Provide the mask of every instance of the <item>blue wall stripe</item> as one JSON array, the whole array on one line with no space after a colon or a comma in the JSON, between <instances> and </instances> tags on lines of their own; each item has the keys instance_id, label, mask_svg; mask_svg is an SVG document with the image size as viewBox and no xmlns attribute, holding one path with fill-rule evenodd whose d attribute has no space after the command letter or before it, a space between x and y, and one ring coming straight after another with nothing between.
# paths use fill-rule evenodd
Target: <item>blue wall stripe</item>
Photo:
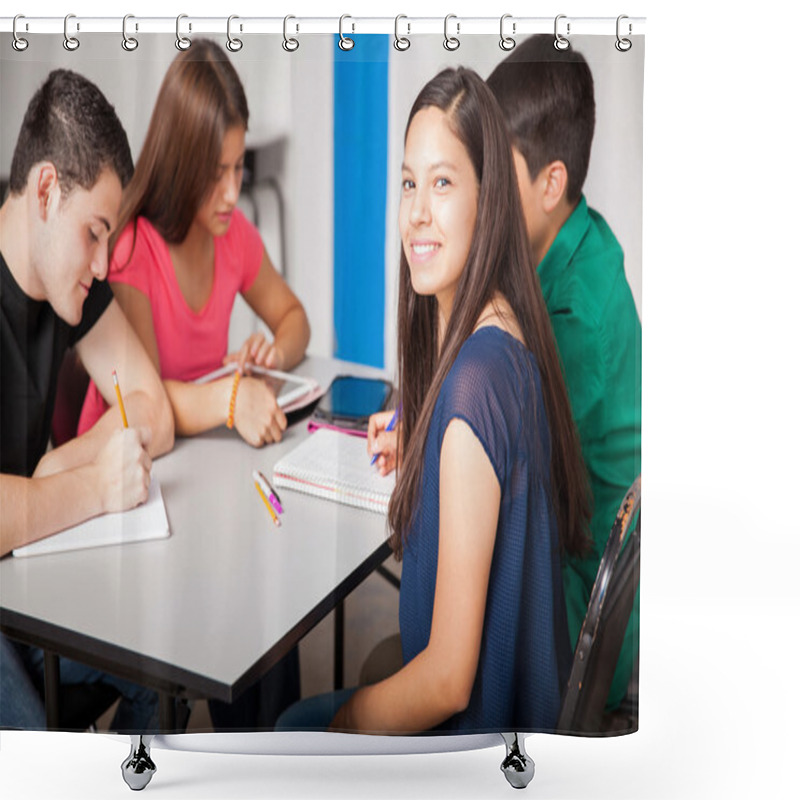
<instances>
[{"instance_id":1,"label":"blue wall stripe","mask_svg":"<svg viewBox=\"0 0 800 800\"><path fill-rule=\"evenodd\" d=\"M388 129L388 65L390 36L368 34L353 36L355 47L347 52L334 45L334 301L335 357L380 367L384 366L385 243Z\"/></svg>"}]
</instances>

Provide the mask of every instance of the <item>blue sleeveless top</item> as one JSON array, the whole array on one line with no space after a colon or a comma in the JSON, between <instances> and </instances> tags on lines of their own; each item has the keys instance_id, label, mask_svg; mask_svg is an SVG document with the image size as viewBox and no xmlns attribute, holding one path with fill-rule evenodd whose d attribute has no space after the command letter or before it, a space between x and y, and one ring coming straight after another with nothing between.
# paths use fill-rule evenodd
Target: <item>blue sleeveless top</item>
<instances>
[{"instance_id":1,"label":"blue sleeveless top","mask_svg":"<svg viewBox=\"0 0 800 800\"><path fill-rule=\"evenodd\" d=\"M440 452L446 428L454 417L466 422L481 443L493 467L501 488L501 503L488 589L479 662L468 709L450 718L436 729L464 733L549 731L555 728L571 659L561 578L556 518L549 497L550 437L536 358L520 341L498 327L488 326L475 331L463 345L437 399L425 448L420 501L412 521L404 548L399 617L404 663L408 663L426 647L430 636L438 557Z\"/></svg>"}]
</instances>

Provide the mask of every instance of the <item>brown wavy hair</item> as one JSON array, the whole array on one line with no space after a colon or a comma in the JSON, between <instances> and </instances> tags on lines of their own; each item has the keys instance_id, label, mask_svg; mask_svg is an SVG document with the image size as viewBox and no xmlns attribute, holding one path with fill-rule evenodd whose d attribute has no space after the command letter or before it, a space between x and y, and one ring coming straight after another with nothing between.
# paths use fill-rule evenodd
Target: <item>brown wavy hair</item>
<instances>
[{"instance_id":1,"label":"brown wavy hair","mask_svg":"<svg viewBox=\"0 0 800 800\"><path fill-rule=\"evenodd\" d=\"M410 110L405 136L415 115L424 108L437 107L446 114L453 133L466 148L479 182L477 217L464 269L457 285L451 316L439 347L438 313L436 297L417 295L413 289L407 260L401 247L398 312L398 367L402 416L397 483L389 505L390 545L399 559L420 495L426 441L436 399L462 345L474 330L483 309L501 294L511 307L527 347L536 356L551 437L550 484L561 549L577 555L586 551L589 543L587 534L590 511L588 482L553 333L528 246L510 143L497 102L484 81L471 69L444 69L423 88Z\"/></svg>"},{"instance_id":2,"label":"brown wavy hair","mask_svg":"<svg viewBox=\"0 0 800 800\"><path fill-rule=\"evenodd\" d=\"M145 216L168 243L179 243L184 240L199 209L214 183L225 134L231 127L240 125L247 129L249 112L243 87L235 69L222 48L208 39L193 40L192 46L175 57L165 75L155 104L147 134L132 179L123 196L117 237L130 220Z\"/></svg>"}]
</instances>

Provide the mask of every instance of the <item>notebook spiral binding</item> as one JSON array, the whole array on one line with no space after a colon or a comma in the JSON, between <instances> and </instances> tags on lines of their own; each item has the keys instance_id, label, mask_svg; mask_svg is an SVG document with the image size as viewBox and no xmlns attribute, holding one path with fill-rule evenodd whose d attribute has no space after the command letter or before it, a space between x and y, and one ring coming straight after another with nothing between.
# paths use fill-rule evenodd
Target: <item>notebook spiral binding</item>
<instances>
[{"instance_id":1,"label":"notebook spiral binding","mask_svg":"<svg viewBox=\"0 0 800 800\"><path fill-rule=\"evenodd\" d=\"M459 36L463 35L462 22L455 14L447 14L443 21L443 47L450 52L457 50L461 43ZM563 14L558 14L553 21L553 46L559 50L567 50L570 46L569 36L573 33L573 21ZM518 33L518 24L511 14L503 14L499 19L499 47L506 52L512 50L516 43L515 37ZM614 46L620 52L628 52L632 47L633 21L625 14L616 17L615 31L616 35ZM403 13L394 18L394 47L402 53L411 47L411 20ZM291 54L301 46L297 35L300 31L301 19L292 15L283 17L283 49ZM81 45L77 34L81 29L81 23L74 14L67 14L63 19L64 48L72 53ZM356 45L356 41L345 34L345 21L349 21L350 33L356 33L356 21L351 15L345 14L338 19L339 49L350 52ZM18 13L13 18L11 29L13 49L18 52L24 52L30 44L21 34L23 27L22 20L30 19ZM239 33L244 33L244 24L236 14L227 18L226 32L227 36L226 48L233 53L241 51L244 45L243 40L232 34L232 22L239 19ZM126 14L122 20L122 48L128 52L136 50L139 44L138 39L128 33L129 21L137 19L131 14ZM187 50L191 45L191 38L181 32L181 21L189 18L188 14L179 14L175 21L175 47L180 50ZM406 35L400 35L400 21L405 19ZM290 35L289 27L290 21L294 21L294 35ZM622 33L623 21L627 21L627 36ZM70 20L74 20L75 30L70 34ZM30 31L29 22L24 22L24 32ZM192 22L188 21L188 33L192 34ZM135 31L139 32L139 22L134 22ZM510 24L511 34L506 31Z\"/></svg>"}]
</instances>

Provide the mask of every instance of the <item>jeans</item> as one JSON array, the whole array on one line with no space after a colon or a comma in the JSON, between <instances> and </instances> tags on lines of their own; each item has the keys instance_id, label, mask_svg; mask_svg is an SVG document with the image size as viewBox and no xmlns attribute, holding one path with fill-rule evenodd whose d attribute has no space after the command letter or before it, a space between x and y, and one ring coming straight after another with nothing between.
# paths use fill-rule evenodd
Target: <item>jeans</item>
<instances>
[{"instance_id":1,"label":"jeans","mask_svg":"<svg viewBox=\"0 0 800 800\"><path fill-rule=\"evenodd\" d=\"M0 633L0 728L10 728L32 730L46 730L46 720L42 692L44 681L44 654L42 650L15 642ZM158 730L158 696L156 692L125 680L120 679L66 658L60 658L60 684L64 685L104 683L115 688L121 693L121 699L110 728L119 732L145 732Z\"/></svg>"},{"instance_id":2,"label":"jeans","mask_svg":"<svg viewBox=\"0 0 800 800\"><path fill-rule=\"evenodd\" d=\"M355 692L357 688L349 688L313 696L297 702L281 714L276 723L275 730L287 731L304 730L312 730L327 731L340 707L346 703Z\"/></svg>"}]
</instances>

